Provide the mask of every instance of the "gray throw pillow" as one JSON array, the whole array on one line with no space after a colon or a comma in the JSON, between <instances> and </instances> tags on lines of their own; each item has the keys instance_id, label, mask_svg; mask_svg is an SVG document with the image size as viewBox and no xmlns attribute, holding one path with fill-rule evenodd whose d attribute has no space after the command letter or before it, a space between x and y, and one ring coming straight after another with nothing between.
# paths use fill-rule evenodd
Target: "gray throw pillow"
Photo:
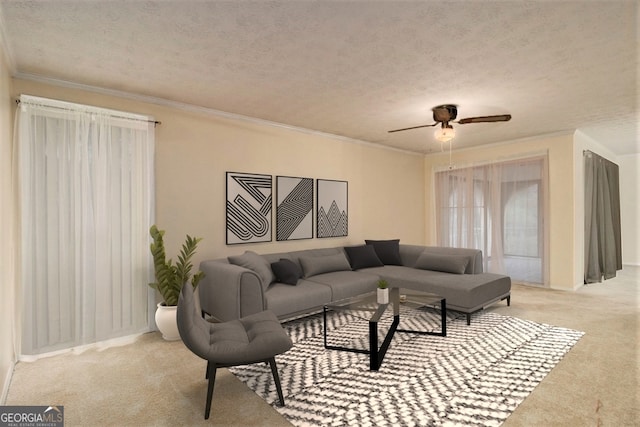
<instances>
[{"instance_id":1,"label":"gray throw pillow","mask_svg":"<svg viewBox=\"0 0 640 427\"><path fill-rule=\"evenodd\" d=\"M417 260L414 267L420 269L430 270L458 274L464 274L469 261L467 256L448 255L429 253L431 252L423 252Z\"/></svg>"},{"instance_id":2,"label":"gray throw pillow","mask_svg":"<svg viewBox=\"0 0 640 427\"><path fill-rule=\"evenodd\" d=\"M352 269L356 270L366 268L383 266L384 265L378 257L373 246L369 245L363 245L359 246L343 247L349 259Z\"/></svg>"},{"instance_id":3,"label":"gray throw pillow","mask_svg":"<svg viewBox=\"0 0 640 427\"><path fill-rule=\"evenodd\" d=\"M366 245L372 245L378 257L383 264L388 265L402 265L402 261L400 256L399 247L399 239L394 239L390 240L365 240Z\"/></svg>"},{"instance_id":4,"label":"gray throw pillow","mask_svg":"<svg viewBox=\"0 0 640 427\"><path fill-rule=\"evenodd\" d=\"M304 273L304 277L308 277L324 273L339 271L351 270L351 267L346 257L343 253L333 255L310 257L300 257L299 261L302 267Z\"/></svg>"},{"instance_id":5,"label":"gray throw pillow","mask_svg":"<svg viewBox=\"0 0 640 427\"><path fill-rule=\"evenodd\" d=\"M280 259L278 262L271 263L271 267L275 275L277 282L283 283L291 285L296 285L298 281L302 276L302 272L299 266L294 262L288 259Z\"/></svg>"},{"instance_id":6,"label":"gray throw pillow","mask_svg":"<svg viewBox=\"0 0 640 427\"><path fill-rule=\"evenodd\" d=\"M251 251L246 251L244 254L235 256L229 256L228 259L229 263L249 269L255 272L260 278L263 289L265 289L276 279L269 263L263 256Z\"/></svg>"}]
</instances>

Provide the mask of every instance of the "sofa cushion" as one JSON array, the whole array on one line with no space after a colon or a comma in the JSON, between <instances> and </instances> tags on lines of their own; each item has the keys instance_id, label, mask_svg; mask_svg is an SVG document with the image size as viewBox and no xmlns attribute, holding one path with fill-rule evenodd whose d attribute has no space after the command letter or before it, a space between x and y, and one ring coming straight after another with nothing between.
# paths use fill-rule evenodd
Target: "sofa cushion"
<instances>
[{"instance_id":1,"label":"sofa cushion","mask_svg":"<svg viewBox=\"0 0 640 427\"><path fill-rule=\"evenodd\" d=\"M257 253L250 251L246 251L243 255L229 256L228 259L229 263L244 267L253 271L260 277L263 289L265 289L276 279L270 265L266 259Z\"/></svg>"},{"instance_id":2,"label":"sofa cushion","mask_svg":"<svg viewBox=\"0 0 640 427\"><path fill-rule=\"evenodd\" d=\"M376 288L376 284L379 279L378 275L362 271L338 271L314 276L304 281L314 282L328 286L331 289L332 301L336 301L342 299L370 292L374 292Z\"/></svg>"},{"instance_id":3,"label":"sofa cushion","mask_svg":"<svg viewBox=\"0 0 640 427\"><path fill-rule=\"evenodd\" d=\"M351 267L344 253L339 253L334 255L306 257L300 257L299 260L305 277L309 277L320 274L337 271L351 270Z\"/></svg>"},{"instance_id":4,"label":"sofa cushion","mask_svg":"<svg viewBox=\"0 0 640 427\"><path fill-rule=\"evenodd\" d=\"M430 252L423 252L416 261L414 268L426 270L430 270L450 273L459 274L464 274L469 260L467 256L446 255L429 253Z\"/></svg>"},{"instance_id":5,"label":"sofa cushion","mask_svg":"<svg viewBox=\"0 0 640 427\"><path fill-rule=\"evenodd\" d=\"M296 285L298 281L302 276L302 272L299 266L294 262L288 259L283 258L276 262L271 263L271 267L274 274L277 282L283 283L291 285Z\"/></svg>"},{"instance_id":6,"label":"sofa cushion","mask_svg":"<svg viewBox=\"0 0 640 427\"><path fill-rule=\"evenodd\" d=\"M264 295L265 299L265 308L272 311L279 317L287 317L304 312L315 311L322 308L323 305L329 303L332 299L332 293L331 288L325 285L301 279L296 286L292 286L280 283L275 283L271 285Z\"/></svg>"},{"instance_id":7,"label":"sofa cushion","mask_svg":"<svg viewBox=\"0 0 640 427\"><path fill-rule=\"evenodd\" d=\"M378 257L384 265L402 265L402 261L400 256L399 247L399 239L395 239L391 240L365 240L366 245L372 245Z\"/></svg>"},{"instance_id":8,"label":"sofa cushion","mask_svg":"<svg viewBox=\"0 0 640 427\"><path fill-rule=\"evenodd\" d=\"M343 247L349 259L351 267L355 270L365 268L375 267L384 265L378 257L373 246L367 245L361 245L359 246Z\"/></svg>"}]
</instances>

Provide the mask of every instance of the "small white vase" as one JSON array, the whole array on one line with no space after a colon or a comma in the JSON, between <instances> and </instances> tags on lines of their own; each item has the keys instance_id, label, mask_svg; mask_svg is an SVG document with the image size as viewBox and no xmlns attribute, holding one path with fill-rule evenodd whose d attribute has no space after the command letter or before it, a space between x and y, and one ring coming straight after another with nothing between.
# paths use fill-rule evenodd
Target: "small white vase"
<instances>
[{"instance_id":1,"label":"small white vase","mask_svg":"<svg viewBox=\"0 0 640 427\"><path fill-rule=\"evenodd\" d=\"M389 291L388 287L383 289L379 288L377 290L377 300L378 304L388 304L389 302Z\"/></svg>"},{"instance_id":2,"label":"small white vase","mask_svg":"<svg viewBox=\"0 0 640 427\"><path fill-rule=\"evenodd\" d=\"M158 303L155 315L155 322L164 339L168 341L175 341L180 339L180 337L177 325L177 306L167 306L162 303Z\"/></svg>"}]
</instances>

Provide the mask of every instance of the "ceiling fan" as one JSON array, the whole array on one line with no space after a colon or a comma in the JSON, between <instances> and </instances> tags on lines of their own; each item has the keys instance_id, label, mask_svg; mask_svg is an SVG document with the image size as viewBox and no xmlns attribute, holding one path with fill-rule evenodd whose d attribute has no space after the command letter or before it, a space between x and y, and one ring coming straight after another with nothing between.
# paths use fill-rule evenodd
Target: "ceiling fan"
<instances>
[{"instance_id":1,"label":"ceiling fan","mask_svg":"<svg viewBox=\"0 0 640 427\"><path fill-rule=\"evenodd\" d=\"M436 131L436 138L443 142L448 142L455 136L455 132L450 123L466 124L471 123L496 122L507 121L511 119L511 114L472 117L461 119L456 122L457 112L457 106L452 104L444 104L432 108L433 114L433 119L435 123L426 125L422 125L398 129L387 131L390 133L403 131L427 127L432 127L441 124L441 128Z\"/></svg>"}]
</instances>

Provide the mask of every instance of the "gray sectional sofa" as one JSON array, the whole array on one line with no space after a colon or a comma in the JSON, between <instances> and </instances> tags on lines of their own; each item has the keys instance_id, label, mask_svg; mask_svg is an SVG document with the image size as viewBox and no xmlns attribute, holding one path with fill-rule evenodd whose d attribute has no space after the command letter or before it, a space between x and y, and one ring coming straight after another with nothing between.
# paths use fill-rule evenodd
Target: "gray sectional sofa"
<instances>
[{"instance_id":1,"label":"gray sectional sofa","mask_svg":"<svg viewBox=\"0 0 640 427\"><path fill-rule=\"evenodd\" d=\"M474 249L435 247L400 244L398 240L377 240L363 245L305 250L261 255L248 251L241 255L226 258L203 261L199 267L206 275L198 287L202 311L222 321L235 319L265 310L272 310L281 320L321 310L324 304L375 290L379 279L384 278L393 286L435 293L446 298L448 309L465 313L470 324L471 314L505 298L510 303L511 279L507 276L483 272L482 252Z\"/></svg>"}]
</instances>

